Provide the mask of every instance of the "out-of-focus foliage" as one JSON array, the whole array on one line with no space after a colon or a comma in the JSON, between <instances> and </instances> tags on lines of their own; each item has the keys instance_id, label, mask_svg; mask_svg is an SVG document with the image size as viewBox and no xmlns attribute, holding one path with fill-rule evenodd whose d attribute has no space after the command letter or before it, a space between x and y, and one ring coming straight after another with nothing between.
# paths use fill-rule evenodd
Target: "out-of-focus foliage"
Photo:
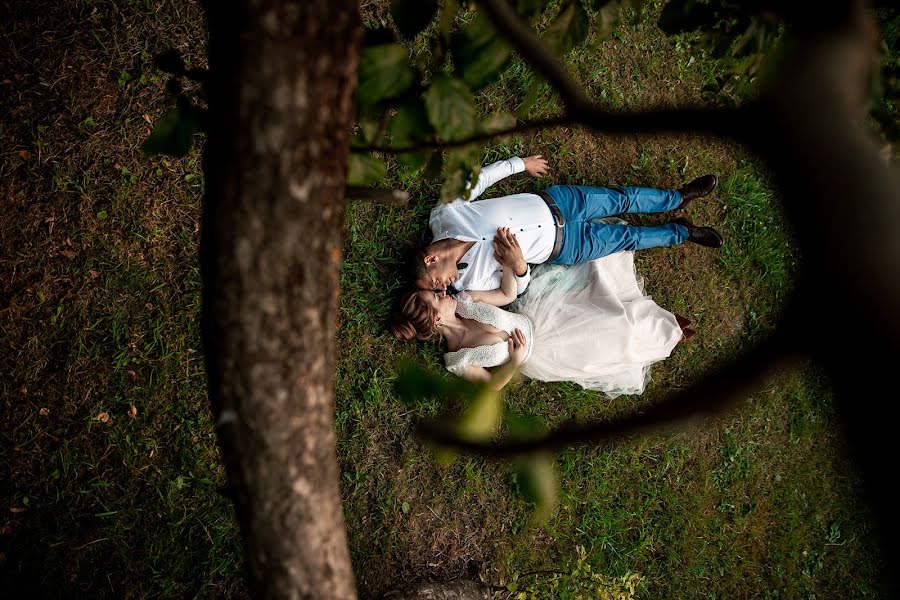
<instances>
[{"instance_id":1,"label":"out-of-focus foliage","mask_svg":"<svg viewBox=\"0 0 900 600\"><path fill-rule=\"evenodd\" d=\"M494 598L498 599L532 600L556 600L561 598L586 599L632 600L635 596L636 590L642 579L639 574L630 573L620 577L613 577L593 571L587 560L587 554L584 546L577 546L575 563L569 571L548 570L520 574L515 572L502 589L495 592Z\"/></svg>"},{"instance_id":2,"label":"out-of-focus foliage","mask_svg":"<svg viewBox=\"0 0 900 600\"><path fill-rule=\"evenodd\" d=\"M510 61L512 50L487 17L474 3L452 0L440 2L413 0L392 0L390 15L393 22L367 32L367 47L359 71L358 113L354 139L354 147L407 148L411 146L422 147L421 151L401 153L398 158L401 168L411 171L403 177L422 176L443 181L441 197L444 202L466 196L465 184L478 174L482 157L481 147L477 144L451 150L441 159L427 149L429 145L462 140L475 135L500 131L516 126L516 117L507 113L483 114L475 104L474 93L497 79ZM584 44L592 27L604 36L610 35L622 6L640 6L637 0L600 0L518 0L512 4L520 16L533 25L542 24L540 35L561 56ZM401 46L425 50L407 58L408 65L401 65ZM359 174L359 160L351 162L351 174ZM542 82L537 77L532 87L536 93Z\"/></svg>"}]
</instances>

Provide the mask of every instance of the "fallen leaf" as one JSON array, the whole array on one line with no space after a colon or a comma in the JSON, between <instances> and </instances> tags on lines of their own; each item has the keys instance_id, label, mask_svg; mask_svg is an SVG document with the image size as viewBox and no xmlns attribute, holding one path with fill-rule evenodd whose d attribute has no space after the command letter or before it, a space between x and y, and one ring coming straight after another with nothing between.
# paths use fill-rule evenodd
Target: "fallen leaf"
<instances>
[{"instance_id":1,"label":"fallen leaf","mask_svg":"<svg viewBox=\"0 0 900 600\"><path fill-rule=\"evenodd\" d=\"M133 404L131 404L127 414L128 417L133 419L137 417L138 413L138 411L137 407Z\"/></svg>"},{"instance_id":2,"label":"fallen leaf","mask_svg":"<svg viewBox=\"0 0 900 600\"><path fill-rule=\"evenodd\" d=\"M133 370L128 370L127 372L130 378L134 381L137 379L137 375L135 371Z\"/></svg>"},{"instance_id":3,"label":"fallen leaf","mask_svg":"<svg viewBox=\"0 0 900 600\"><path fill-rule=\"evenodd\" d=\"M24 78L24 74L18 73L14 75L14 76L17 81L22 81Z\"/></svg>"},{"instance_id":4,"label":"fallen leaf","mask_svg":"<svg viewBox=\"0 0 900 600\"><path fill-rule=\"evenodd\" d=\"M103 411L105 412L101 412L97 415L96 419L104 423L108 423L110 420L110 416L107 412Z\"/></svg>"},{"instance_id":5,"label":"fallen leaf","mask_svg":"<svg viewBox=\"0 0 900 600\"><path fill-rule=\"evenodd\" d=\"M145 306L148 310L152 310L153 308L153 304L148 302L148 303L145 304Z\"/></svg>"},{"instance_id":6,"label":"fallen leaf","mask_svg":"<svg viewBox=\"0 0 900 600\"><path fill-rule=\"evenodd\" d=\"M145 114L144 113L143 118L147 123L153 123L149 114Z\"/></svg>"},{"instance_id":7,"label":"fallen leaf","mask_svg":"<svg viewBox=\"0 0 900 600\"><path fill-rule=\"evenodd\" d=\"M49 411L45 406L43 409L42 407L39 411L40 416L44 416L45 417L49 415Z\"/></svg>"},{"instance_id":8,"label":"fallen leaf","mask_svg":"<svg viewBox=\"0 0 900 600\"><path fill-rule=\"evenodd\" d=\"M27 387L24 385L20 388L20 392L23 396L27 395L28 391Z\"/></svg>"},{"instance_id":9,"label":"fallen leaf","mask_svg":"<svg viewBox=\"0 0 900 600\"><path fill-rule=\"evenodd\" d=\"M95 279L99 277L100 275L101 274L97 271L95 270L91 270L90 269L89 274L92 279Z\"/></svg>"},{"instance_id":10,"label":"fallen leaf","mask_svg":"<svg viewBox=\"0 0 900 600\"><path fill-rule=\"evenodd\" d=\"M12 529L9 523L7 523L0 527L0 537L7 536L11 535L12 531Z\"/></svg>"},{"instance_id":11,"label":"fallen leaf","mask_svg":"<svg viewBox=\"0 0 900 600\"><path fill-rule=\"evenodd\" d=\"M27 511L27 508L23 507L10 507L10 512L15 513L22 513Z\"/></svg>"},{"instance_id":12,"label":"fallen leaf","mask_svg":"<svg viewBox=\"0 0 900 600\"><path fill-rule=\"evenodd\" d=\"M31 156L31 152L23 149L18 152L19 156L23 159L27 159Z\"/></svg>"},{"instance_id":13,"label":"fallen leaf","mask_svg":"<svg viewBox=\"0 0 900 600\"><path fill-rule=\"evenodd\" d=\"M70 260L72 260L76 257L78 253L76 251L69 249L66 250L62 251L61 250L60 254Z\"/></svg>"}]
</instances>

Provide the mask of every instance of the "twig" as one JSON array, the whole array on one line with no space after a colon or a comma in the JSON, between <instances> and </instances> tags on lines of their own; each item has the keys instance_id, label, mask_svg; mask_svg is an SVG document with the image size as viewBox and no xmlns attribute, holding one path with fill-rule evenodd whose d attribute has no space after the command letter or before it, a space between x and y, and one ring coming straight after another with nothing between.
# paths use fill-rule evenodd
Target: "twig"
<instances>
[{"instance_id":1,"label":"twig","mask_svg":"<svg viewBox=\"0 0 900 600\"><path fill-rule=\"evenodd\" d=\"M506 129L490 133L486 132L478 134L459 140L443 142L434 141L405 146L391 147L373 145L367 146L354 146L350 148L354 152L379 152L391 154L403 154L417 152L425 150L443 150L463 147L475 143L488 141L495 138L533 130L565 125L576 124L578 120L567 115L553 117L525 122Z\"/></svg>"},{"instance_id":2,"label":"twig","mask_svg":"<svg viewBox=\"0 0 900 600\"><path fill-rule=\"evenodd\" d=\"M379 188L370 188L358 186L347 186L345 195L349 198L384 204L400 206L407 204L409 200L410 196L408 192L402 190Z\"/></svg>"},{"instance_id":3,"label":"twig","mask_svg":"<svg viewBox=\"0 0 900 600\"><path fill-rule=\"evenodd\" d=\"M591 107L592 103L584 93L581 87L568 73L560 57L550 50L547 46L516 13L506 0L483 0L479 3L500 34L504 36L532 67L541 75L558 91L571 114L576 114Z\"/></svg>"},{"instance_id":4,"label":"twig","mask_svg":"<svg viewBox=\"0 0 900 600\"><path fill-rule=\"evenodd\" d=\"M570 114L524 122L512 127L491 133L482 133L459 140L444 142L434 141L411 145L394 147L372 145L351 147L352 152L378 152L397 155L429 150L437 151L458 148L504 136L545 128L572 125L589 127L597 133L613 135L648 133L681 133L702 134L741 139L750 136L759 120L757 107L730 109L691 107L678 110L666 107L640 112L611 113L597 108L588 109L576 115Z\"/></svg>"},{"instance_id":5,"label":"twig","mask_svg":"<svg viewBox=\"0 0 900 600\"><path fill-rule=\"evenodd\" d=\"M789 337L788 327L783 324L778 331L745 354L686 390L672 395L643 413L635 413L608 422L583 425L565 425L540 438L492 443L473 442L460 439L454 431L429 422L419 425L419 435L432 442L463 452L498 457L507 457L539 451L612 440L667 425L673 426L691 419L709 417L720 414L746 400L748 396L762 386L766 377L784 365L797 351Z\"/></svg>"}]
</instances>

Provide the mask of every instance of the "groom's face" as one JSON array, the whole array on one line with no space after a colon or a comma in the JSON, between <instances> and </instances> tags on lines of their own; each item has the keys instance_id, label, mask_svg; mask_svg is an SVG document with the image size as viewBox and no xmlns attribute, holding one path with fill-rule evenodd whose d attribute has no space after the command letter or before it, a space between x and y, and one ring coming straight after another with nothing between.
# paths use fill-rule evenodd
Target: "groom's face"
<instances>
[{"instance_id":1,"label":"groom's face","mask_svg":"<svg viewBox=\"0 0 900 600\"><path fill-rule=\"evenodd\" d=\"M420 289L425 290L446 291L449 286L458 279L459 274L455 264L451 261L434 257L432 260L429 256L430 261L426 261L427 276L422 277L417 280L417 285Z\"/></svg>"}]
</instances>

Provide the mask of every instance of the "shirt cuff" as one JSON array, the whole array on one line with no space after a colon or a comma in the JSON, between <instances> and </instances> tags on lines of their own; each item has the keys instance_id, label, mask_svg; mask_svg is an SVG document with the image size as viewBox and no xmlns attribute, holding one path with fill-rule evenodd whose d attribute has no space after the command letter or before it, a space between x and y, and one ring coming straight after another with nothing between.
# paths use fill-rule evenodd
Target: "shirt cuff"
<instances>
[{"instance_id":1,"label":"shirt cuff","mask_svg":"<svg viewBox=\"0 0 900 600\"><path fill-rule=\"evenodd\" d=\"M525 168L524 162L522 158L518 157L510 157L508 161L513 170L513 174L524 172Z\"/></svg>"},{"instance_id":2,"label":"shirt cuff","mask_svg":"<svg viewBox=\"0 0 900 600\"><path fill-rule=\"evenodd\" d=\"M517 296L523 294L530 281L531 275L531 269L529 264L524 275L520 277L516 274L517 292Z\"/></svg>"}]
</instances>

